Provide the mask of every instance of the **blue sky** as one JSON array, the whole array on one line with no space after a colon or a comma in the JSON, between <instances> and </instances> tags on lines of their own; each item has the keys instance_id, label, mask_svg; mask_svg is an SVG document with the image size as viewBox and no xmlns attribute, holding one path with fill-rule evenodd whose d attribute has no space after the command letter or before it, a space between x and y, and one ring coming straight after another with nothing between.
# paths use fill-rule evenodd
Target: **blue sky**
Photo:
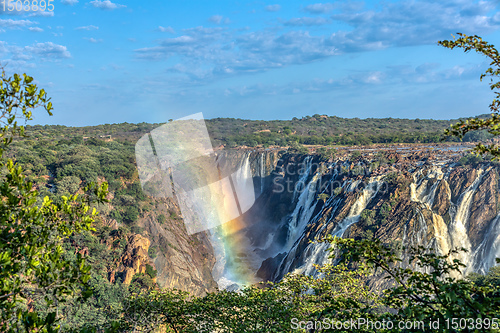
<instances>
[{"instance_id":1,"label":"blue sky","mask_svg":"<svg viewBox=\"0 0 500 333\"><path fill-rule=\"evenodd\" d=\"M52 118L37 112L35 122L76 126L124 122L160 122L202 112L206 118L227 117L254 119L289 119L317 113L345 117L381 117L449 119L486 113L493 95L486 82L479 82L479 76L488 66L486 58L459 50L449 50L437 45L437 40L450 39L453 33L475 34L500 47L500 17L498 1L453 0L353 1L316 2L312 1L193 1L55 0L53 12L16 11L0 8L0 62L8 73L25 72L33 76L52 98L55 110Z\"/></svg>"}]
</instances>

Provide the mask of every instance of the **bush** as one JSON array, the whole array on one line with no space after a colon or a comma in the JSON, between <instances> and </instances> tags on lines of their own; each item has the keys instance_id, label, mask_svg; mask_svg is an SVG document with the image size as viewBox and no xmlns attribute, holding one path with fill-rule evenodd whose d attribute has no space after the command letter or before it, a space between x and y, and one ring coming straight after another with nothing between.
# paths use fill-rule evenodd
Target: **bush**
<instances>
[{"instance_id":1,"label":"bush","mask_svg":"<svg viewBox=\"0 0 500 333\"><path fill-rule=\"evenodd\" d=\"M363 223L367 226L371 226L374 224L375 220L375 211L373 211L369 209L366 209L362 211L361 216L361 221L359 221Z\"/></svg>"},{"instance_id":2,"label":"bush","mask_svg":"<svg viewBox=\"0 0 500 333\"><path fill-rule=\"evenodd\" d=\"M323 201L324 204L328 199L329 197L329 195L325 193L320 193L322 194L318 194L317 199L319 201Z\"/></svg>"},{"instance_id":3,"label":"bush","mask_svg":"<svg viewBox=\"0 0 500 333\"><path fill-rule=\"evenodd\" d=\"M156 258L158 249L159 248L155 245L153 245L149 247L148 252L149 257L153 259Z\"/></svg>"},{"instance_id":4,"label":"bush","mask_svg":"<svg viewBox=\"0 0 500 333\"><path fill-rule=\"evenodd\" d=\"M473 154L469 154L465 156L464 156L458 160L458 163L463 166L465 165L469 165L481 162L483 161L483 158L480 156Z\"/></svg>"},{"instance_id":5,"label":"bush","mask_svg":"<svg viewBox=\"0 0 500 333\"><path fill-rule=\"evenodd\" d=\"M392 209L390 204L386 202L385 201L382 205L380 210L379 213L383 218L387 218L389 215Z\"/></svg>"},{"instance_id":6,"label":"bush","mask_svg":"<svg viewBox=\"0 0 500 333\"><path fill-rule=\"evenodd\" d=\"M134 294L138 294L146 290L150 290L154 288L155 284L153 280L150 276L149 274L136 274L132 279L131 283L129 286L129 291Z\"/></svg>"},{"instance_id":7,"label":"bush","mask_svg":"<svg viewBox=\"0 0 500 333\"><path fill-rule=\"evenodd\" d=\"M134 222L138 219L139 215L139 211L137 207L133 206L129 206L125 208L125 210L122 215L123 221L128 224L130 224Z\"/></svg>"},{"instance_id":8,"label":"bush","mask_svg":"<svg viewBox=\"0 0 500 333\"><path fill-rule=\"evenodd\" d=\"M166 218L164 214L160 214L159 216L158 214L157 222L161 224L164 224L166 222Z\"/></svg>"},{"instance_id":9,"label":"bush","mask_svg":"<svg viewBox=\"0 0 500 333\"><path fill-rule=\"evenodd\" d=\"M56 184L57 194L62 195L73 194L77 192L80 186L80 178L79 178L75 176L66 176L56 182Z\"/></svg>"},{"instance_id":10,"label":"bush","mask_svg":"<svg viewBox=\"0 0 500 333\"><path fill-rule=\"evenodd\" d=\"M151 265L147 264L146 267L146 274L149 275L150 278L153 279L155 278L157 274L157 270L154 270L154 269Z\"/></svg>"},{"instance_id":11,"label":"bush","mask_svg":"<svg viewBox=\"0 0 500 333\"><path fill-rule=\"evenodd\" d=\"M356 160L360 158L361 156L361 152L358 150L354 151L353 151L350 156L351 161L352 160Z\"/></svg>"},{"instance_id":12,"label":"bush","mask_svg":"<svg viewBox=\"0 0 500 333\"><path fill-rule=\"evenodd\" d=\"M142 234L144 230L143 228L137 225L132 225L130 229L132 230L130 231L136 234Z\"/></svg>"}]
</instances>

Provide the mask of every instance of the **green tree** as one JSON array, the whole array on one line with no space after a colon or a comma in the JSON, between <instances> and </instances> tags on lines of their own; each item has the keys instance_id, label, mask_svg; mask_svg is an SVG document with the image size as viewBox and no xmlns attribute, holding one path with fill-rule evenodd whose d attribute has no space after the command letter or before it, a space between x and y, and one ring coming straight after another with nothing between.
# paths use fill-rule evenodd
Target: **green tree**
<instances>
[{"instance_id":1,"label":"green tree","mask_svg":"<svg viewBox=\"0 0 500 333\"><path fill-rule=\"evenodd\" d=\"M66 176L56 182L57 193L62 195L69 194L73 194L77 192L80 186L80 182L81 182L79 178L75 176Z\"/></svg>"},{"instance_id":2,"label":"green tree","mask_svg":"<svg viewBox=\"0 0 500 333\"><path fill-rule=\"evenodd\" d=\"M21 167L5 157L5 152L15 136L24 135L26 127L17 124L17 119L32 120L32 109L42 107L51 115L52 105L44 90L37 87L30 76L15 74L10 78L3 71L0 78L0 109L2 121L0 151L0 293L0 332L21 332L26 331L53 332L58 330L59 315L57 311L59 303L68 295L83 289L82 297L88 295L86 287L89 277L89 267L80 255L75 261L64 260L63 253L62 240L76 232L90 229L97 213L95 209L90 209L90 197L74 195L62 198L56 204L46 196L41 204L37 204L38 193L24 175ZM85 188L86 192L91 194L99 202L105 201L106 185L99 188ZM37 300L41 300L45 306L45 312L38 312L30 306Z\"/></svg>"},{"instance_id":3,"label":"green tree","mask_svg":"<svg viewBox=\"0 0 500 333\"><path fill-rule=\"evenodd\" d=\"M334 258L339 252L342 262L356 266L362 265L382 273L393 282L393 287L384 290L380 299L381 311L375 316L380 320L389 320L393 322L406 321L422 321L427 325L422 331L427 332L434 332L427 324L431 321L439 320L442 331L463 332L473 332L488 331L486 327L475 325L485 318L496 318L500 313L500 290L489 285L481 286L468 279L454 279L451 274L460 274L465 265L458 260L450 259L452 255L464 250L452 250L446 255L438 255L421 246L407 249L408 261L405 265L401 265L403 259L388 245L382 243L378 240L359 240L335 238L330 235L325 239L335 247ZM467 318L468 324L464 329L443 330L447 323L451 325L453 318ZM386 332L402 332L397 326ZM338 317L342 317L343 313L334 313ZM374 313L369 308L368 315ZM469 326L470 321L475 324Z\"/></svg>"},{"instance_id":4,"label":"green tree","mask_svg":"<svg viewBox=\"0 0 500 333\"><path fill-rule=\"evenodd\" d=\"M288 274L278 283L269 283L256 286L250 286L238 291L225 290L208 294L202 297L196 297L177 290L146 290L142 288L126 300L123 316L115 324L109 323L108 328L115 327L122 331L131 331L150 332L160 327L164 328L166 332L232 332L236 333L257 332L291 332L293 319L312 319L323 320L330 317L334 309L343 311L353 318L357 318L363 312L358 309L373 309L377 306L376 295L362 284L366 271L349 269L344 265L327 265L318 269L323 276L316 278L299 274Z\"/></svg>"},{"instance_id":5,"label":"green tree","mask_svg":"<svg viewBox=\"0 0 500 333\"><path fill-rule=\"evenodd\" d=\"M462 138L469 132L479 130L485 130L490 134L496 136L500 135L500 90L500 82L498 78L500 75L500 55L495 46L484 41L478 35L470 36L461 33L457 33L458 37L453 36L453 40L448 40L440 41L437 43L449 49L462 48L464 52L468 52L472 50L485 56L490 59L490 67L480 77L481 82L486 77L490 78L489 85L495 96L489 107L492 113L490 117L485 118L479 117L462 120L455 124L445 131L446 135ZM495 160L500 159L500 149L498 145L492 144L486 146L479 142L474 149L476 153L481 154L490 153Z\"/></svg>"}]
</instances>

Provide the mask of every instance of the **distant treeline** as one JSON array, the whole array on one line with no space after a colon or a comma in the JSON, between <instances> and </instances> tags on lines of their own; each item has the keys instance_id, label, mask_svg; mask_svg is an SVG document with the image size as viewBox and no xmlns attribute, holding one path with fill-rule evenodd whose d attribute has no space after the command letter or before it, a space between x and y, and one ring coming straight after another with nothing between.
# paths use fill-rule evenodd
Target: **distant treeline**
<instances>
[{"instance_id":1,"label":"distant treeline","mask_svg":"<svg viewBox=\"0 0 500 333\"><path fill-rule=\"evenodd\" d=\"M218 118L206 120L208 131L214 146L224 145L228 147L245 146L253 147L261 145L265 147L273 145L280 146L288 146L296 144L319 145L367 145L377 143L435 143L443 140L451 142L459 140L455 138L445 138L443 131L458 120L407 119L389 118L344 118L316 114L312 116L306 116L300 119L263 121L228 118ZM84 139L97 140L105 140L100 136L111 135L113 140L134 142L144 134L163 124L156 124L142 123L136 124L126 123L79 127L70 127L58 125L43 125L28 126L27 131L32 138L54 138L80 144ZM480 141L491 138L491 135L483 131L468 132L463 141Z\"/></svg>"}]
</instances>

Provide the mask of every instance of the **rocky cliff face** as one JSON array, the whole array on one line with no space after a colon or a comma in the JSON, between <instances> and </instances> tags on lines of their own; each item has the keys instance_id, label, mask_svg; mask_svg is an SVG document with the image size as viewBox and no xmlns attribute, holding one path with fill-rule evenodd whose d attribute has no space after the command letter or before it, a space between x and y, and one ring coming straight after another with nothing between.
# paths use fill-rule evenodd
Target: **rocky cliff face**
<instances>
[{"instance_id":1,"label":"rocky cliff face","mask_svg":"<svg viewBox=\"0 0 500 333\"><path fill-rule=\"evenodd\" d=\"M314 265L328 262L328 245L323 243L311 243L310 241L330 234L342 237L367 238L377 238L397 249L420 245L443 255L453 248L463 248L468 251L455 256L467 265L464 274L474 271L485 272L493 265L500 244L498 164L484 163L462 166L456 163L459 156L451 151L424 151L388 151L382 158L373 152L366 152L356 159L341 155L334 161L323 161L316 154L310 156L283 154L268 177L269 186L262 192L253 208L244 217L248 227L243 231L249 241L246 255L252 254L261 264L255 271L257 277L264 280L278 280L289 272L316 273ZM380 285L381 281L371 281L375 285Z\"/></svg>"},{"instance_id":2,"label":"rocky cliff face","mask_svg":"<svg viewBox=\"0 0 500 333\"><path fill-rule=\"evenodd\" d=\"M125 251L118 269L119 274L123 277L123 283L128 284L132 281L133 276L136 274L142 274L146 272L146 267L150 262L148 254L148 250L150 245L150 241L146 238L138 234L132 234L128 239Z\"/></svg>"},{"instance_id":3,"label":"rocky cliff face","mask_svg":"<svg viewBox=\"0 0 500 333\"><path fill-rule=\"evenodd\" d=\"M162 288L174 288L191 292L195 295L202 295L216 290L217 286L211 275L211 271L215 263L214 253L206 231L188 236L177 203L169 198L167 199L155 199L155 208L143 217L138 220L138 225L143 229L142 236L152 248L149 254L149 260L157 271L156 281ZM149 246L142 248L148 256Z\"/></svg>"}]
</instances>

